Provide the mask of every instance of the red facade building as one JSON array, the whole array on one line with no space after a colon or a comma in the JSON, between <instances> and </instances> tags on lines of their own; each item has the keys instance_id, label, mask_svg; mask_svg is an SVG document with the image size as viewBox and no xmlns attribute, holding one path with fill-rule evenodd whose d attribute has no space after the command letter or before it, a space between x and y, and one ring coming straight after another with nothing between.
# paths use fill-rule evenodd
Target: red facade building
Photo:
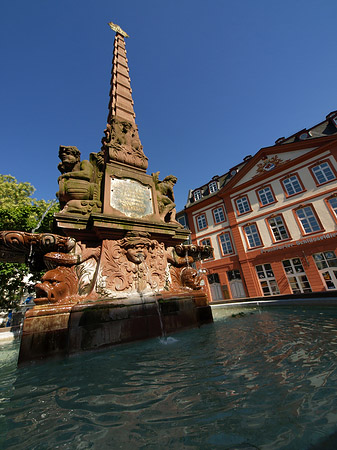
<instances>
[{"instance_id":1,"label":"red facade building","mask_svg":"<svg viewBox=\"0 0 337 450\"><path fill-rule=\"evenodd\" d=\"M326 120L307 130L303 130L287 138L278 139L273 146L260 149L254 156L249 156L222 176L216 176L208 183L191 191L184 211L192 234L192 243L211 245L214 249L214 257L199 264L206 272L205 285L213 301L222 299L337 290L337 110L327 116Z\"/></svg>"}]
</instances>

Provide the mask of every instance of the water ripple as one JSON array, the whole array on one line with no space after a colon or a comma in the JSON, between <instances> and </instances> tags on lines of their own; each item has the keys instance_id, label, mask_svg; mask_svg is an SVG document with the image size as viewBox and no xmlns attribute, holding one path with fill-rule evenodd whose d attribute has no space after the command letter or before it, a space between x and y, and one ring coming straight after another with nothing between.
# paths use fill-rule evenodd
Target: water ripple
<instances>
[{"instance_id":1,"label":"water ripple","mask_svg":"<svg viewBox=\"0 0 337 450\"><path fill-rule=\"evenodd\" d=\"M261 310L238 318L220 317L211 325L175 335L174 340L165 343L157 339L118 347L101 352L81 355L62 361L16 369L17 344L4 346L0 353L0 441L5 449L79 449L138 448L155 449L163 447L184 449L225 448L258 448L262 450L287 449L305 449L335 431L337 423L336 393L337 313L333 310Z\"/></svg>"}]
</instances>

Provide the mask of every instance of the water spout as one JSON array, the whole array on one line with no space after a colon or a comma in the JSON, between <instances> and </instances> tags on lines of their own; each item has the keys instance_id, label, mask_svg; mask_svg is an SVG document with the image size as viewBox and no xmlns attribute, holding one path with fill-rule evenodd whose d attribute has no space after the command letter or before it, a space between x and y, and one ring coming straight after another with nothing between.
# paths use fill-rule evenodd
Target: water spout
<instances>
[{"instance_id":1,"label":"water spout","mask_svg":"<svg viewBox=\"0 0 337 450\"><path fill-rule=\"evenodd\" d=\"M39 228L41 226L42 222L51 208L54 206L57 201L56 199L53 199L46 209L42 215L42 216L38 223L34 229L32 229L31 233L35 233ZM28 265L32 266L34 263L33 248L33 244L31 241L30 248L30 249L27 261L28 263Z\"/></svg>"},{"instance_id":2,"label":"water spout","mask_svg":"<svg viewBox=\"0 0 337 450\"><path fill-rule=\"evenodd\" d=\"M50 209L54 206L57 201L55 198L54 200L52 200L50 204L46 209L43 214L40 220L37 225L31 232L34 233L37 231L40 226L43 220L47 214Z\"/></svg>"},{"instance_id":3,"label":"water spout","mask_svg":"<svg viewBox=\"0 0 337 450\"><path fill-rule=\"evenodd\" d=\"M155 301L158 314L161 330L161 338L165 340L167 339L166 337L166 333L163 321L162 316L161 310L159 302L157 298L155 298Z\"/></svg>"}]
</instances>

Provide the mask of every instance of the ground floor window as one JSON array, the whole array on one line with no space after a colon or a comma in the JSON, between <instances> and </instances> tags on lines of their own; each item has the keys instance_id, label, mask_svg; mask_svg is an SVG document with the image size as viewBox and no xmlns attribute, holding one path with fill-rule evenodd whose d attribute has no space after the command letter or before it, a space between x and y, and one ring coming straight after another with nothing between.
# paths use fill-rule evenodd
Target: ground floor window
<instances>
[{"instance_id":1,"label":"ground floor window","mask_svg":"<svg viewBox=\"0 0 337 450\"><path fill-rule=\"evenodd\" d=\"M310 285L301 262L300 258L295 258L291 259L282 261L283 266L289 283L293 293L305 293L312 292Z\"/></svg>"},{"instance_id":2,"label":"ground floor window","mask_svg":"<svg viewBox=\"0 0 337 450\"><path fill-rule=\"evenodd\" d=\"M317 267L321 275L328 290L333 290L337 289L337 260L336 255L334 251L323 252L314 254L313 257L315 261Z\"/></svg>"},{"instance_id":3,"label":"ground floor window","mask_svg":"<svg viewBox=\"0 0 337 450\"><path fill-rule=\"evenodd\" d=\"M270 264L265 264L263 265L257 265L256 268L257 276L258 276L262 291L264 296L274 295L280 293L275 277Z\"/></svg>"}]
</instances>

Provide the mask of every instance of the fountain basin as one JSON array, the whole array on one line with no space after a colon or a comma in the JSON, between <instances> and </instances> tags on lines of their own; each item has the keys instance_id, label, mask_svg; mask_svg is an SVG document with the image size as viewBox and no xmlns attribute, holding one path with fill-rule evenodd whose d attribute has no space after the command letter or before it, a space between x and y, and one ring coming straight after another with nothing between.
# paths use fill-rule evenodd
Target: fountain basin
<instances>
[{"instance_id":1,"label":"fountain basin","mask_svg":"<svg viewBox=\"0 0 337 450\"><path fill-rule=\"evenodd\" d=\"M218 309L213 325L176 333L172 339L151 339L109 348L99 352L81 353L74 357L16 368L17 348L14 342L0 348L0 387L2 395L0 406L0 441L7 450L25 450L29 448L101 449L110 448L207 448L279 450L336 448L336 440L328 447L324 439L332 439L336 430L336 384L337 308L301 306L294 305L290 307L255 308L233 311Z\"/></svg>"},{"instance_id":2,"label":"fountain basin","mask_svg":"<svg viewBox=\"0 0 337 450\"><path fill-rule=\"evenodd\" d=\"M103 348L108 346L170 334L184 329L196 327L213 322L211 307L208 305L206 295L198 290L191 293L178 294L166 293L146 296L140 295L114 300L108 299L99 301L52 307L39 306L27 312L23 327L18 363L20 365L32 361L65 356L80 352Z\"/></svg>"}]
</instances>

